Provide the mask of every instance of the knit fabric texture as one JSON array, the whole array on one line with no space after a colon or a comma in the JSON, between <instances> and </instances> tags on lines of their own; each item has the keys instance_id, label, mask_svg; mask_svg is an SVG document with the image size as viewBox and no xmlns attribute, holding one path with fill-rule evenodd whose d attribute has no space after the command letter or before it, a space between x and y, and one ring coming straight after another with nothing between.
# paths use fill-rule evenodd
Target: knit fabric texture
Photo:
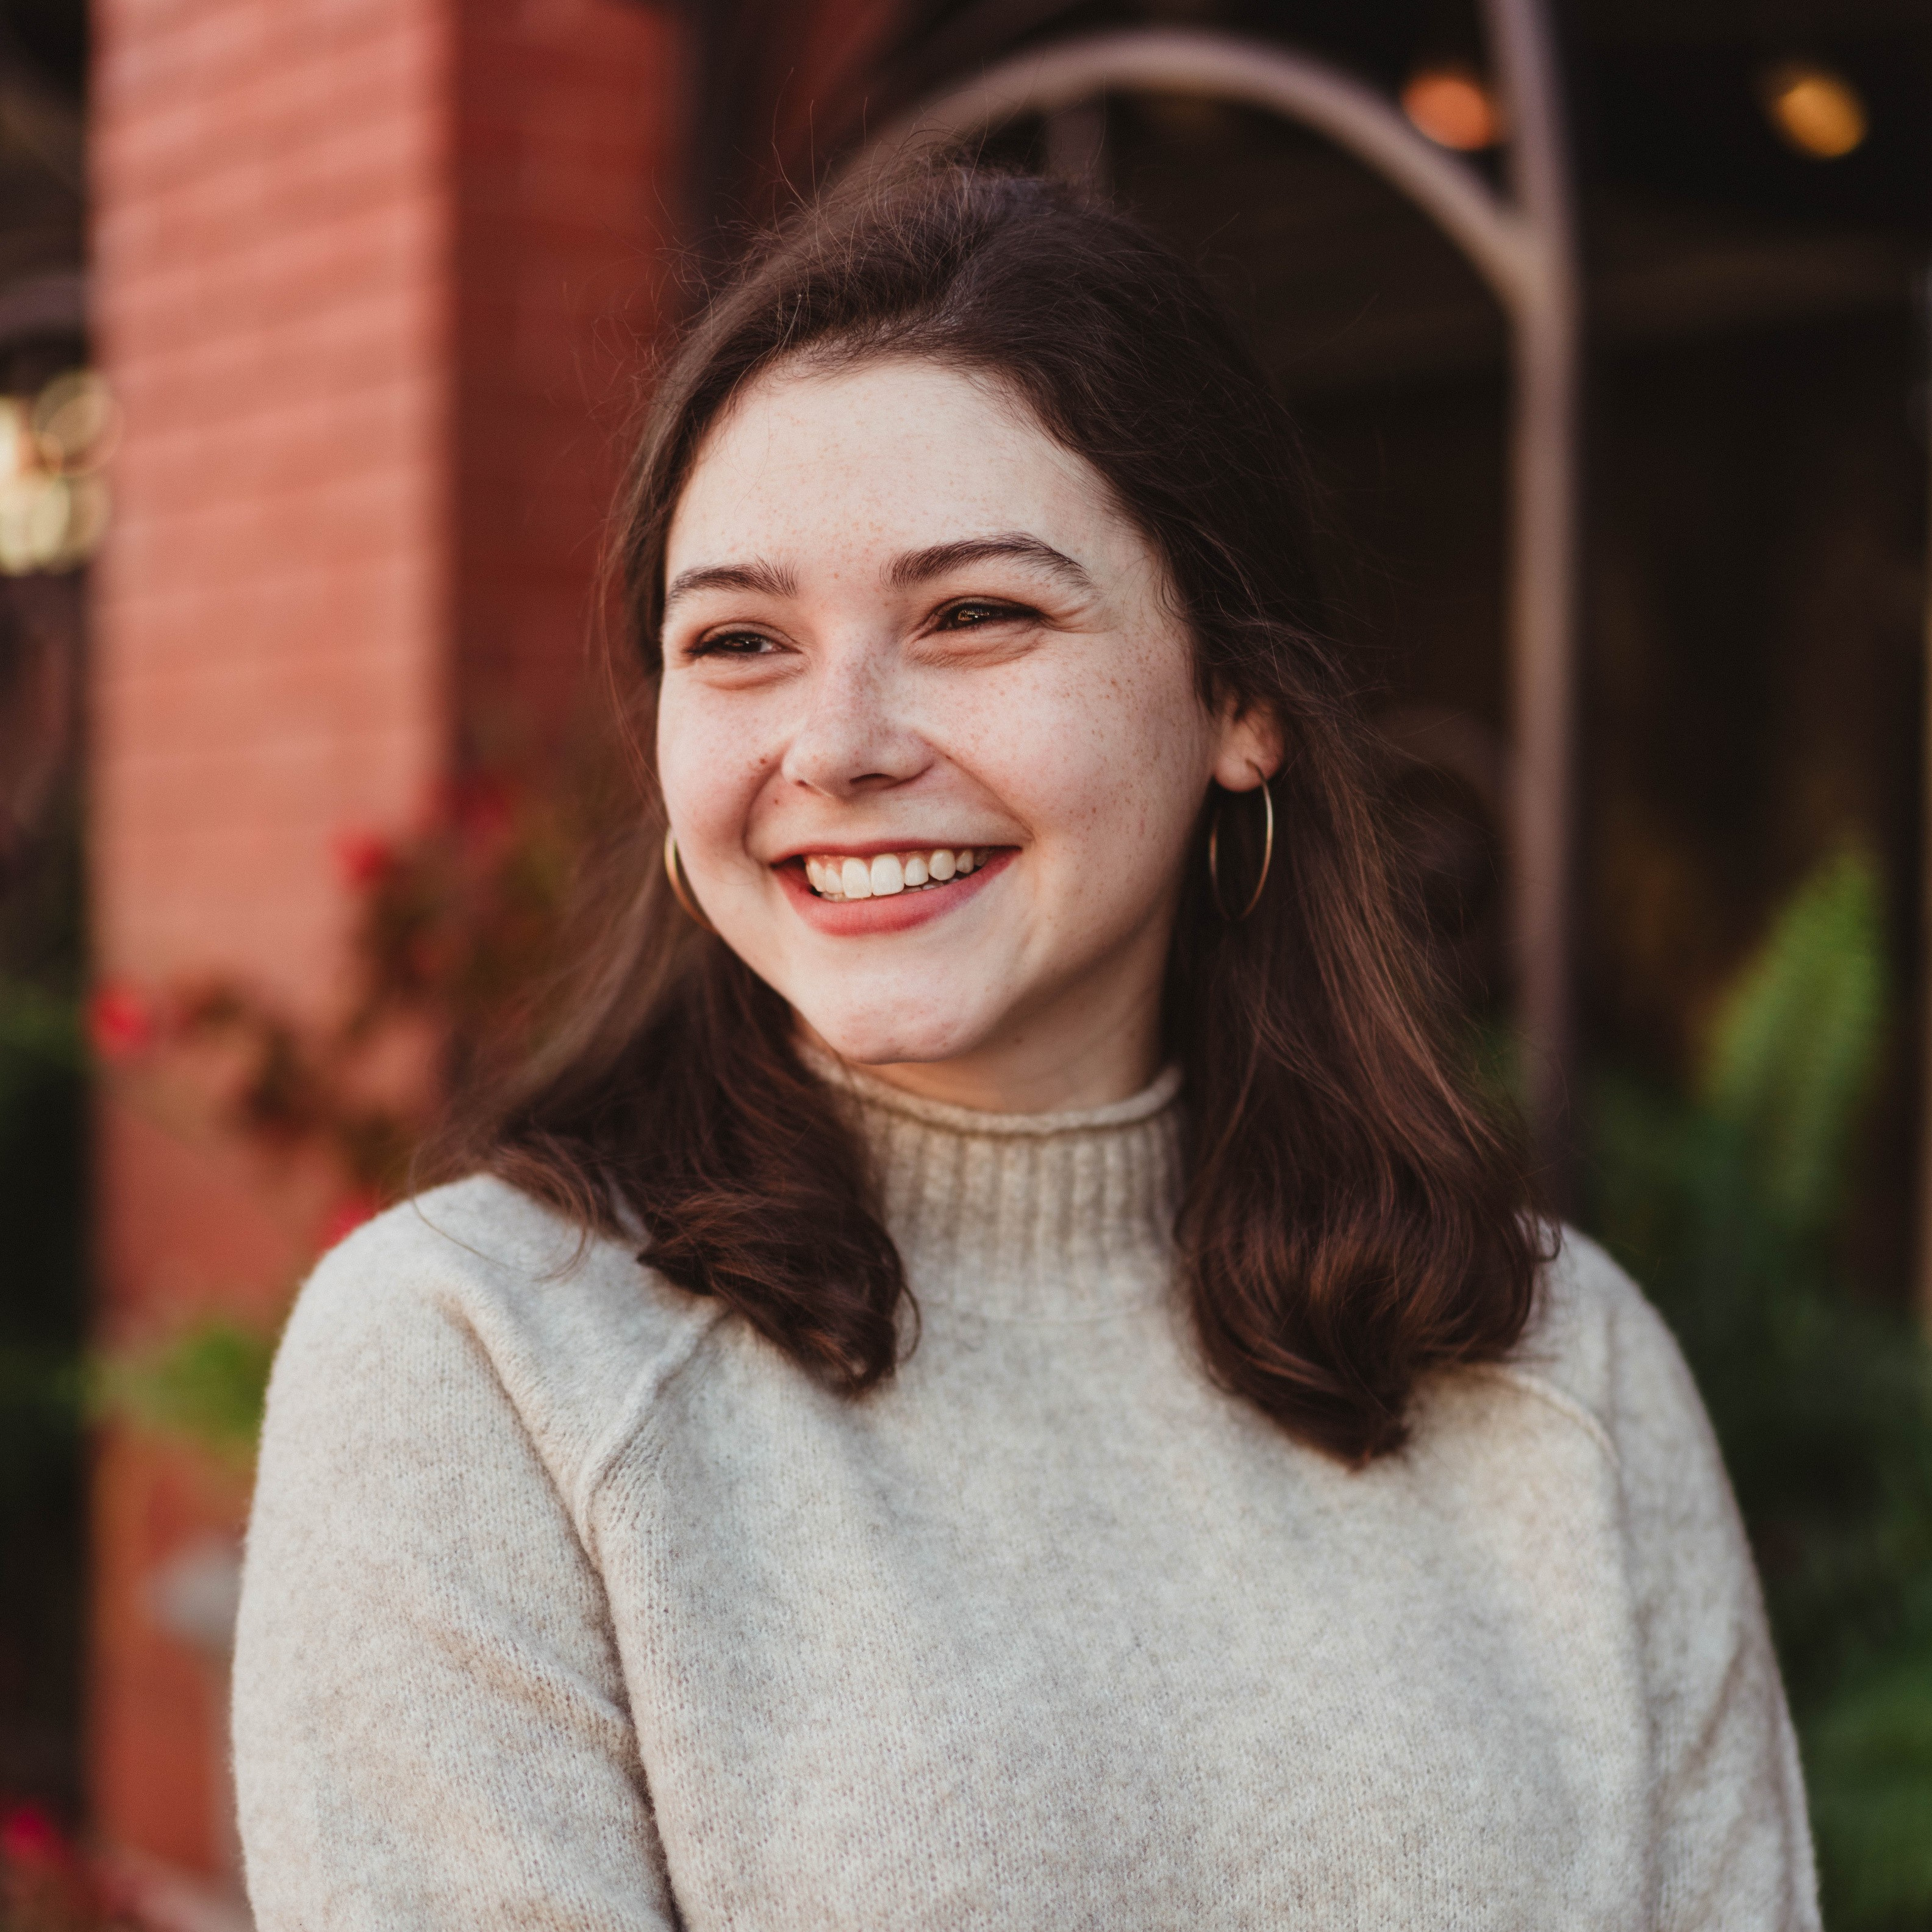
<instances>
[{"instance_id":1,"label":"knit fabric texture","mask_svg":"<svg viewBox=\"0 0 1932 1932\"><path fill-rule=\"evenodd\" d=\"M988 1117L850 1080L920 1312L917 1346L892 1382L856 1402L830 1394L715 1303L670 1288L622 1243L592 1242L499 1182L473 1178L394 1209L334 1250L302 1294L275 1368L248 1544L233 1695L237 1773L249 1890L262 1930L510 1926L560 1932L1292 1928L1789 1928L1817 1924L1799 1768L1749 1553L1709 1429L1675 1345L1639 1293L1598 1249L1568 1235L1528 1335L1508 1364L1437 1377L1418 1396L1410 1446L1360 1471L1326 1460L1207 1381L1174 1300L1170 1230L1181 1175L1180 1121L1172 1075L1127 1103L1076 1114Z\"/></svg>"}]
</instances>

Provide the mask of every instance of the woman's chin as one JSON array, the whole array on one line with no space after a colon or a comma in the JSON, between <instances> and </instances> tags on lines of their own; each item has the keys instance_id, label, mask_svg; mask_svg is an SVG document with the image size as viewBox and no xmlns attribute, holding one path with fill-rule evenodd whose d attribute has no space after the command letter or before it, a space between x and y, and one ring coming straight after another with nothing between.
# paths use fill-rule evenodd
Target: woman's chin
<instances>
[{"instance_id":1,"label":"woman's chin","mask_svg":"<svg viewBox=\"0 0 1932 1932\"><path fill-rule=\"evenodd\" d=\"M873 1011L861 1014L818 1013L798 1010L806 1036L838 1059L855 1066L870 1068L943 1062L970 1052L977 1039L977 1031L931 1016L897 1016Z\"/></svg>"}]
</instances>

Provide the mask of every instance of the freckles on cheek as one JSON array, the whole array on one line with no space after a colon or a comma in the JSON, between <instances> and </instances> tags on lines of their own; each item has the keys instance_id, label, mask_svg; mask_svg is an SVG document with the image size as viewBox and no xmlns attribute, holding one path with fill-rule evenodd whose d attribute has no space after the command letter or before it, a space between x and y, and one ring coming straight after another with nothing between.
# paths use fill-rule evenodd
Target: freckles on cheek
<instances>
[{"instance_id":1,"label":"freckles on cheek","mask_svg":"<svg viewBox=\"0 0 1932 1932\"><path fill-rule=\"evenodd\" d=\"M760 766L753 748L748 746L742 734L706 728L702 719L671 717L658 736L658 766L661 785L673 820L690 840L734 838L743 827L760 781Z\"/></svg>"}]
</instances>

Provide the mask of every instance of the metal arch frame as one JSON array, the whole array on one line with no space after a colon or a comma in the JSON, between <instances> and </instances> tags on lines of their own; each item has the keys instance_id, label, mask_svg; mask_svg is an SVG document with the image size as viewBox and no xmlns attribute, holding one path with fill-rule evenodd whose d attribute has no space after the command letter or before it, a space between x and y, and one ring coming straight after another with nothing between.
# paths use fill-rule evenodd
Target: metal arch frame
<instances>
[{"instance_id":1,"label":"metal arch frame","mask_svg":"<svg viewBox=\"0 0 1932 1932\"><path fill-rule=\"evenodd\" d=\"M1493 292L1510 322L1513 369L1510 642L1513 735L1509 832L1514 877L1510 926L1530 1122L1544 1160L1562 1166L1572 1028L1570 970L1579 468L1576 454L1581 307L1574 222L1554 49L1539 0L1482 0L1508 137L1507 196L1473 168L1421 136L1386 98L1322 60L1264 41L1215 32L1150 28L1087 34L1013 56L899 119L869 144L860 165L923 140L970 137L1020 115L1066 112L1111 91L1193 93L1239 101L1302 124L1331 141L1402 190L1456 243Z\"/></svg>"}]
</instances>

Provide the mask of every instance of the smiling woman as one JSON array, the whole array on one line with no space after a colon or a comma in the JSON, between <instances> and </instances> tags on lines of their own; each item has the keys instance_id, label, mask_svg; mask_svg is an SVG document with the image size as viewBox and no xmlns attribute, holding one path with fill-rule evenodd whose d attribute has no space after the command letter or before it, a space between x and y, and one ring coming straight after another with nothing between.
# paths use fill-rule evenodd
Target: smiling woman
<instances>
[{"instance_id":1,"label":"smiling woman","mask_svg":"<svg viewBox=\"0 0 1932 1932\"><path fill-rule=\"evenodd\" d=\"M458 1123L454 1180L352 1236L304 1291L271 1392L238 1646L236 1746L251 1892L263 1927L506 1923L556 1928L1757 1925L1814 1923L1801 1790L1749 1559L1694 1392L1648 1307L1598 1252L1536 1217L1509 1142L1468 1099L1440 1048L1388 860L1368 744L1302 556L1310 514L1293 427L1196 278L1130 221L1045 184L942 164L847 190L768 242L696 326L658 391L626 503L625 565L662 813L645 817L564 1036Z\"/></svg>"},{"instance_id":2,"label":"smiling woman","mask_svg":"<svg viewBox=\"0 0 1932 1932\"><path fill-rule=\"evenodd\" d=\"M1230 691L1201 701L1189 628L1170 601L1160 556L1088 463L1052 440L1000 384L927 361L896 357L846 366L782 365L749 385L713 429L680 498L668 536L658 766L680 851L697 898L733 952L786 998L808 1040L912 1092L1002 1112L1105 1104L1140 1090L1160 1066L1162 972L1188 851L1211 784L1251 791L1281 762L1274 710ZM893 946L854 946L854 939L889 934Z\"/></svg>"}]
</instances>

